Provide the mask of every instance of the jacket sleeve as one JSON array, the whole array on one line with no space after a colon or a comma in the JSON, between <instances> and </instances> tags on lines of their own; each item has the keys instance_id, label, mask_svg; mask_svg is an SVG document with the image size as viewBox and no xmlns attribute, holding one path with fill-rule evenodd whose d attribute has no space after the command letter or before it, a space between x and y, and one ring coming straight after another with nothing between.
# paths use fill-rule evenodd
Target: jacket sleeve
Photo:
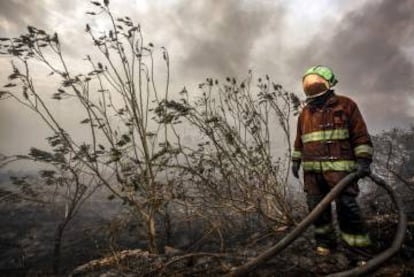
<instances>
[{"instance_id":1,"label":"jacket sleeve","mask_svg":"<svg viewBox=\"0 0 414 277\"><path fill-rule=\"evenodd\" d=\"M357 105L354 102L351 109L350 121L349 122L350 126L349 131L350 129L350 138L353 149L354 154L356 158L363 158L372 159L373 152L373 148L369 133L368 133L366 125Z\"/></svg>"},{"instance_id":2,"label":"jacket sleeve","mask_svg":"<svg viewBox=\"0 0 414 277\"><path fill-rule=\"evenodd\" d=\"M291 157L292 157L292 161L300 161L302 158L303 152L303 145L301 137L302 137L302 127L301 129L302 123L301 125L302 119L302 114L300 114L298 118L297 127L296 137L294 143L294 148Z\"/></svg>"}]
</instances>

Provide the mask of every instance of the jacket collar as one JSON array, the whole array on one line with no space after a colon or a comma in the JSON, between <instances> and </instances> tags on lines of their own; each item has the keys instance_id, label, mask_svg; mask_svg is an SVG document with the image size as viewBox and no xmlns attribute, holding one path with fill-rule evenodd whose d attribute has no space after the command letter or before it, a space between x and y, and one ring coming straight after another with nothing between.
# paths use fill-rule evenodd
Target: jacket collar
<instances>
[{"instance_id":1,"label":"jacket collar","mask_svg":"<svg viewBox=\"0 0 414 277\"><path fill-rule=\"evenodd\" d=\"M320 96L309 100L307 104L307 108L308 107L311 109L319 109L324 107L331 106L337 103L338 99L334 92L334 90L330 90L326 93Z\"/></svg>"},{"instance_id":2,"label":"jacket collar","mask_svg":"<svg viewBox=\"0 0 414 277\"><path fill-rule=\"evenodd\" d=\"M325 106L332 106L336 104L337 104L338 100L339 102L338 98L333 90L332 89L332 93L331 97L329 97L326 101Z\"/></svg>"}]
</instances>

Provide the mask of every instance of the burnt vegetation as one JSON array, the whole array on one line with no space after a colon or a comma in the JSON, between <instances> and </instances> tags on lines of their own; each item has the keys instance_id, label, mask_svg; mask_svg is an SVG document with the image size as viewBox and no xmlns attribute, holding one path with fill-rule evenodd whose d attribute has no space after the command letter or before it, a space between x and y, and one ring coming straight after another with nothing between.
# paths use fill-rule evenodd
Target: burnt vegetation
<instances>
[{"instance_id":1,"label":"burnt vegetation","mask_svg":"<svg viewBox=\"0 0 414 277\"><path fill-rule=\"evenodd\" d=\"M90 66L90 72L79 73L69 68L62 50L59 36L29 25L27 33L15 38L0 38L0 54L12 57L12 70L8 82L0 90L1 101L14 100L37 115L49 129L48 149L31 148L27 155L1 156L1 167L23 160L45 164L35 177L16 176L11 179L14 186L0 190L0 198L12 204L23 202L35 203L39 209L61 209L51 242L51 265L46 270L58 275L74 269L62 266L62 246L67 228L83 213L83 208L98 191L105 194L124 213L101 229L101 236L107 236L106 249L97 251L109 258L88 263L76 269L73 275L96 274L108 271L116 275L126 272L140 276L168 275L175 274L188 276L227 273L233 265L242 263L262 250L270 242L281 237L288 228L297 222L298 206L289 195L289 181L291 120L298 111L300 102L296 95L287 91L268 76L256 79L251 71L243 81L229 76L223 79L209 78L200 84L198 92L188 92L185 87L179 92L170 93L170 62L167 49L145 41L140 25L135 23L128 17L115 17L107 0L102 2L92 1L94 9L86 14L106 18L111 26L108 30L95 30L87 24L85 29L100 56L96 59L88 55L82 60ZM59 119L54 110L53 105L63 105L70 100L85 117L79 123L84 135L70 132ZM56 84L54 92L48 93L37 88L37 81L31 72L40 64L47 67ZM301 275L314 273L309 268L301 267L299 257L288 262L281 259L272 262L282 272L287 268ZM119 251L123 249L118 243L125 229L132 230L133 240L140 241L143 250ZM384 166L412 190L412 172L402 171L389 163ZM165 71L159 72L155 63L158 54L162 57ZM400 159L413 159L412 150L403 151L408 154ZM309 237L305 236L300 243L309 246ZM380 140L388 137L384 135L378 138L378 145L385 145ZM389 160L396 159L389 153ZM23 260L18 265L25 266ZM298 243L293 249L299 249Z\"/></svg>"}]
</instances>

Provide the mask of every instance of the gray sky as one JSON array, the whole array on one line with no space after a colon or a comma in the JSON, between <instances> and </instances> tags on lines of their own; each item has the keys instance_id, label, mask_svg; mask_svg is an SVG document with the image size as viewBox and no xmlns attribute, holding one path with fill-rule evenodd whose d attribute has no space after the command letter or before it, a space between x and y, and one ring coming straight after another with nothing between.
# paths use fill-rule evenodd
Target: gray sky
<instances>
[{"instance_id":1,"label":"gray sky","mask_svg":"<svg viewBox=\"0 0 414 277\"><path fill-rule=\"evenodd\" d=\"M256 76L268 74L287 89L296 92L303 98L300 81L303 73L308 67L317 64L326 64L333 68L338 78L337 93L351 96L359 105L372 133L398 126L408 126L414 117L414 1L408 0L393 1L367 0L360 1L318 0L314 1L302 0L279 1L268 0L111 0L111 7L117 16L127 15L142 25L146 39L159 47L164 46L168 48L171 59L173 90L178 91L184 86L192 93L197 93L197 85L208 77L223 79L228 75L243 78L251 68ZM1 0L0 5L0 36L14 36L26 31L26 26L31 25L59 33L67 57L73 69L80 70L87 67L81 59L92 50L92 44L84 33L85 24L89 22L93 28L103 28L105 23L84 13L94 7L84 0L61 1L55 0ZM12 153L33 145L41 146L45 144L43 139L48 133L38 119L21 107L10 102L0 102L0 153ZM79 121L71 109L70 103L56 104L56 109L60 117L69 124L70 128L75 128ZM0 81L4 84L10 71L9 60L3 57L0 61ZM39 68L38 84L45 90L52 89L50 82Z\"/></svg>"}]
</instances>

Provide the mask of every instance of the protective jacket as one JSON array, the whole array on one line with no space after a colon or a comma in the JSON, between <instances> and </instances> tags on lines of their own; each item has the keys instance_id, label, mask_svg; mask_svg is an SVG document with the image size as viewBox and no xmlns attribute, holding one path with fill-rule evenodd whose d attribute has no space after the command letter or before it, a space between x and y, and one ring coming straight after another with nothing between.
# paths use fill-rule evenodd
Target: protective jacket
<instances>
[{"instance_id":1,"label":"protective jacket","mask_svg":"<svg viewBox=\"0 0 414 277\"><path fill-rule=\"evenodd\" d=\"M347 97L336 95L332 90L327 92L327 98L322 105L318 106L309 104L304 107L299 117L297 127L297 133L294 145L294 150L292 154L292 160L301 160L305 172L322 172L335 171L350 172L356 170L356 158L372 159L373 150L372 143L363 118L357 106L354 101Z\"/></svg>"}]
</instances>

